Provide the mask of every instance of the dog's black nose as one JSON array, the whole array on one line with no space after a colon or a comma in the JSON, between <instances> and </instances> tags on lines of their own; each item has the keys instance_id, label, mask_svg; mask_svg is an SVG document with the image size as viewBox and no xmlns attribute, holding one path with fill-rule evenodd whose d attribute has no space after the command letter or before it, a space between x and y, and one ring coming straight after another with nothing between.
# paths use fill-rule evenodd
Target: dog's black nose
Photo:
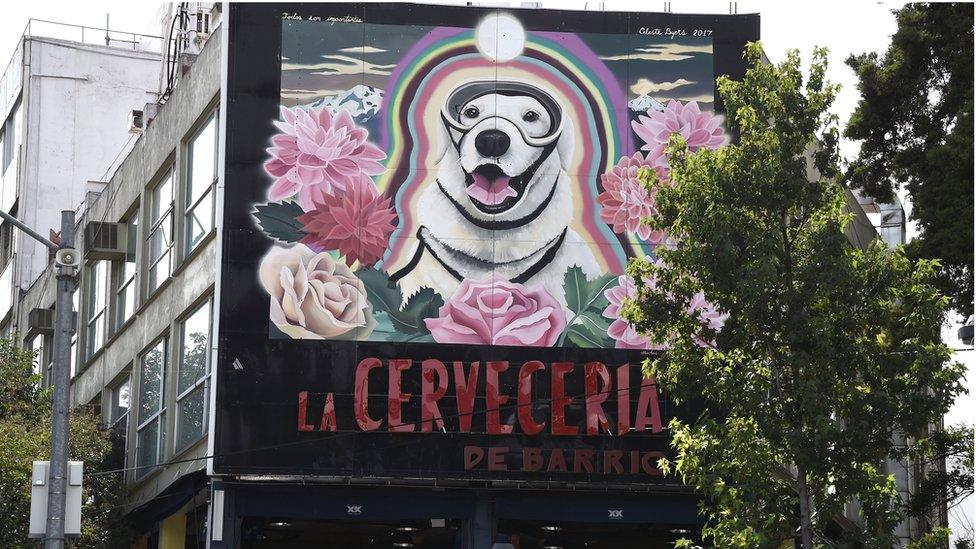
<instances>
[{"instance_id":1,"label":"dog's black nose","mask_svg":"<svg viewBox=\"0 0 976 549\"><path fill-rule=\"evenodd\" d=\"M489 157L498 157L502 155L509 149L510 143L510 139L506 133L502 131L493 129L489 129L481 132L475 137L475 148L482 156Z\"/></svg>"}]
</instances>

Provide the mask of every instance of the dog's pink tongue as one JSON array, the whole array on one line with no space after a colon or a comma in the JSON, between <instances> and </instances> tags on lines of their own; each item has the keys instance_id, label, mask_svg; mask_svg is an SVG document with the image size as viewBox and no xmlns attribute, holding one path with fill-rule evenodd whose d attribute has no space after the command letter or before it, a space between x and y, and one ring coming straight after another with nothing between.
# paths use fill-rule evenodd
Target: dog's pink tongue
<instances>
[{"instance_id":1,"label":"dog's pink tongue","mask_svg":"<svg viewBox=\"0 0 976 549\"><path fill-rule=\"evenodd\" d=\"M467 187L466 192L473 198L486 205L497 205L507 198L517 196L516 192L509 184L511 178L507 176L500 176L490 181L483 175L478 173L472 173L473 183Z\"/></svg>"}]
</instances>

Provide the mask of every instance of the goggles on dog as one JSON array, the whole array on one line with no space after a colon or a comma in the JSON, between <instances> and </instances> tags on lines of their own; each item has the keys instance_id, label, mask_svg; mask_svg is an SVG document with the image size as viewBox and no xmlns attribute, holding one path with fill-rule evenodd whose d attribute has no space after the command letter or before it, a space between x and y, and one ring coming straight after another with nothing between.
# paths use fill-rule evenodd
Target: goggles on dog
<instances>
[{"instance_id":1,"label":"goggles on dog","mask_svg":"<svg viewBox=\"0 0 976 549\"><path fill-rule=\"evenodd\" d=\"M512 123L520 131L525 142L530 146L543 147L555 142L559 137L563 129L562 110L553 96L539 88L526 83L513 81L482 81L470 81L461 85L450 94L441 111L442 118L447 126L464 134L471 130L481 119L471 124L465 124L460 119L461 110L465 104L479 97L490 94L496 94L510 96L529 96L540 102L552 121L550 130L545 136L537 137L526 135L520 124L503 116L492 115Z\"/></svg>"}]
</instances>

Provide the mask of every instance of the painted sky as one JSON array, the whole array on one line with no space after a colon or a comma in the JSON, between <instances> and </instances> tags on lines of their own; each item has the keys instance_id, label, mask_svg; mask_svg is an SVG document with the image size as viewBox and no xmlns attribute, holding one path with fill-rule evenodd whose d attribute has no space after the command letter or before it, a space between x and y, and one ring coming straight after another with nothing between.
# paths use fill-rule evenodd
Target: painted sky
<instances>
[{"instance_id":1,"label":"painted sky","mask_svg":"<svg viewBox=\"0 0 976 549\"><path fill-rule=\"evenodd\" d=\"M424 26L363 24L359 23L307 21L284 21L282 43L282 103L290 106L307 104L362 84L386 90L388 75L408 49L433 28ZM710 38L687 38L668 39L640 36L581 33L577 35L606 63L630 99L645 94L663 102L672 99L699 102L704 109L712 108L714 88L712 46Z\"/></svg>"}]
</instances>

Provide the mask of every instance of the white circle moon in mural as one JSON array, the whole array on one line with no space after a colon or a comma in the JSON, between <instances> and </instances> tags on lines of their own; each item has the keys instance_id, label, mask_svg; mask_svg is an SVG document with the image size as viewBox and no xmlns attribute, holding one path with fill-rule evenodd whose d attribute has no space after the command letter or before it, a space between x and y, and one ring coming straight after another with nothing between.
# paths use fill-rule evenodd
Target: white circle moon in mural
<instances>
[{"instance_id":1,"label":"white circle moon in mural","mask_svg":"<svg viewBox=\"0 0 976 549\"><path fill-rule=\"evenodd\" d=\"M526 37L524 28L516 18L505 13L487 15L481 22L476 31L476 39L479 51L488 58L501 62L509 61L519 56L523 51Z\"/></svg>"}]
</instances>

